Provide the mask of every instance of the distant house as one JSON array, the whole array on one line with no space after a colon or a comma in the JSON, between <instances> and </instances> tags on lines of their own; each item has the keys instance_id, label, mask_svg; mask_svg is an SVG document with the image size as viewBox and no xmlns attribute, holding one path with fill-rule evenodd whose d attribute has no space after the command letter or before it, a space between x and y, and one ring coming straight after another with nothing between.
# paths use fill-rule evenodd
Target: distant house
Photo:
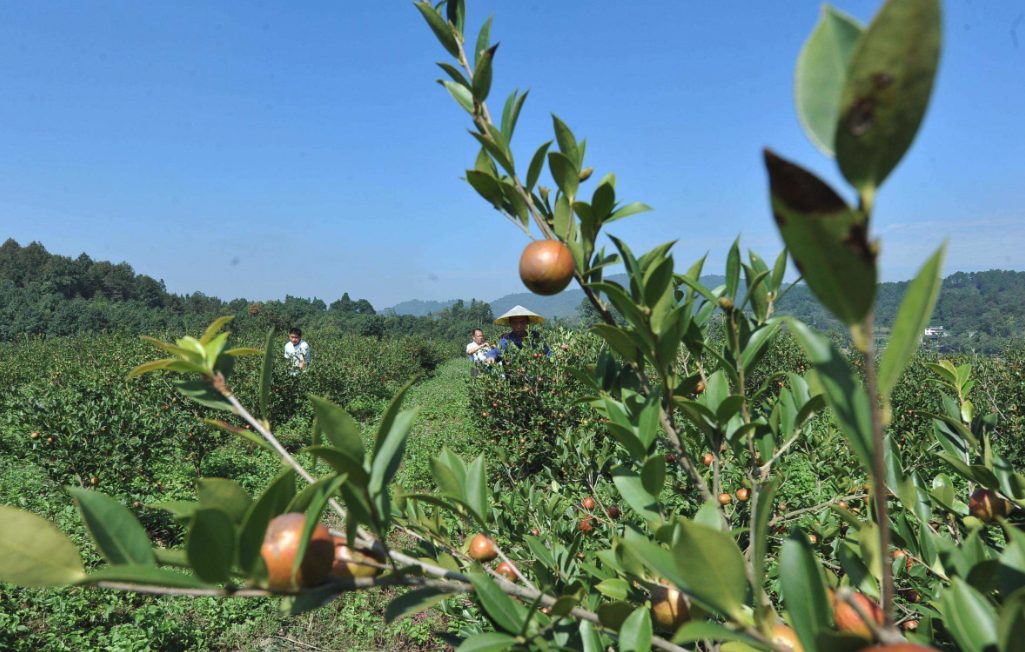
<instances>
[{"instance_id":1,"label":"distant house","mask_svg":"<svg viewBox=\"0 0 1025 652\"><path fill-rule=\"evenodd\" d=\"M927 338L937 338L950 336L948 332L946 332L943 326L930 326L925 328L923 336Z\"/></svg>"}]
</instances>

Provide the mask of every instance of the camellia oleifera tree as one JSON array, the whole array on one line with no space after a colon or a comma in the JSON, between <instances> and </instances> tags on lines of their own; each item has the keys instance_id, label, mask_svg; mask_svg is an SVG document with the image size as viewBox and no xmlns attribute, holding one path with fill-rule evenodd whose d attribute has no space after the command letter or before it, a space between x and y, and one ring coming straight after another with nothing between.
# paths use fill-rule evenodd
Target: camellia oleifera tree
<instances>
[{"instance_id":1,"label":"camellia oleifera tree","mask_svg":"<svg viewBox=\"0 0 1025 652\"><path fill-rule=\"evenodd\" d=\"M639 256L610 234L618 254L596 247L602 228L649 207L618 201L615 175L600 177L588 200L582 188L593 172L585 163L586 143L555 117L555 139L539 147L522 173L510 144L526 94L513 93L496 122L487 104L498 46L490 45L490 18L467 49L463 0L414 4L455 63L439 63L449 78L441 82L469 116L480 153L464 177L501 215L545 246L532 245L521 269L538 292L556 291L574 277L604 321L593 328L608 346L596 363L572 372L593 391L584 400L605 418L612 440L575 443L572 428L553 446L611 464L605 488L624 508L587 497L576 506L556 495L539 503L534 488L514 487L512 502L487 474L482 456L468 463L446 450L431 462L437 493L410 493L392 483L417 413L400 409L405 389L398 392L377 428L372 450L365 447L356 423L340 408L315 396L313 444L301 453L308 469L279 444L267 419L252 414L231 391L232 362L252 349L228 349L220 321L201 336L159 346L173 357L142 365L131 373L177 373L176 388L189 399L232 415L212 422L282 459L282 473L255 499L227 479L199 479L196 502L164 504L187 528L184 550L155 549L131 511L98 491L69 487L106 565L86 571L72 542L48 522L22 510L0 507L0 580L27 586L85 585L158 594L235 597L280 595L289 614L319 608L344 592L388 585L411 587L391 603L385 616L395 619L435 605L466 625L453 643L461 650L787 650L929 649L1014 651L1025 628L1025 537L1008 520L1025 501L1025 481L991 448L995 417L973 413L971 368L935 365L936 380L946 388L943 413L928 414L935 428L925 450L950 471L927 479L886 432L891 418L887 397L916 348L939 291L942 250L926 261L907 293L884 351L875 351L872 318L878 244L868 236L878 188L904 155L924 117L939 59L940 9L937 0L888 0L867 28L827 6L800 55L796 71L797 111L811 140L836 161L858 200L853 205L807 170L766 150L772 213L788 249L770 267L753 252L745 261L736 243L727 256L725 285L708 289L699 282L704 260L678 272L668 243ZM827 409L869 482L864 510L839 500L817 511L843 523L824 548L796 526L779 539L779 527L795 519L774 513L775 467L792 451L814 413ZM789 255L818 300L848 326L864 368L864 385L832 341L802 324L773 316ZM768 348L785 327L798 339L813 368L751 384ZM687 516L668 510L666 477L680 474L696 491L700 507ZM722 465L742 470L746 486L736 510L718 488ZM266 416L272 357L266 347L259 414ZM603 268L622 263L630 280L622 285L603 279ZM546 165L558 189L537 186ZM339 525L333 532L320 523L327 511ZM507 510L521 498L530 513ZM893 595L902 586L899 617ZM711 337L713 321L726 335Z\"/></svg>"}]
</instances>

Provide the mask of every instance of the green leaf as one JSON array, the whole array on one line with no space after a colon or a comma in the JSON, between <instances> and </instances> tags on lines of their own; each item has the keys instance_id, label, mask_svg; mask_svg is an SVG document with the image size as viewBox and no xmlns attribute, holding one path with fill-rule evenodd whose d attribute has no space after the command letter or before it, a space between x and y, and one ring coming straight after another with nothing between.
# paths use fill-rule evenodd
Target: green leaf
<instances>
[{"instance_id":1,"label":"green leaf","mask_svg":"<svg viewBox=\"0 0 1025 652\"><path fill-rule=\"evenodd\" d=\"M945 629L951 634L962 650L969 652L987 652L998 643L998 624L996 611L987 598L958 577L953 577L949 588L942 594L941 607Z\"/></svg>"},{"instance_id":2,"label":"green leaf","mask_svg":"<svg viewBox=\"0 0 1025 652\"><path fill-rule=\"evenodd\" d=\"M941 12L938 0L888 0L868 27L851 56L840 103L840 115L835 141L837 161L845 178L864 195L870 196L900 161L913 141L926 112L939 60L941 33Z\"/></svg>"},{"instance_id":3,"label":"green leaf","mask_svg":"<svg viewBox=\"0 0 1025 652\"><path fill-rule=\"evenodd\" d=\"M474 53L474 67L477 66L483 53L489 48L490 42L490 31L493 15L487 18L480 29Z\"/></svg>"},{"instance_id":4,"label":"green leaf","mask_svg":"<svg viewBox=\"0 0 1025 652\"><path fill-rule=\"evenodd\" d=\"M378 516L381 520L386 522L389 516L388 511L384 508L388 497L388 486L398 469L401 462L407 438L419 409L415 408L400 413L392 420L388 431L379 433L378 440L375 444L375 452L371 467L368 489L370 496L375 502L378 509Z\"/></svg>"},{"instance_id":5,"label":"green leaf","mask_svg":"<svg viewBox=\"0 0 1025 652\"><path fill-rule=\"evenodd\" d=\"M475 170L467 170L465 174L466 180L477 192L482 197L493 205L496 209L501 210L503 205L503 195L500 183L497 179L487 172Z\"/></svg>"},{"instance_id":6,"label":"green leaf","mask_svg":"<svg viewBox=\"0 0 1025 652\"><path fill-rule=\"evenodd\" d=\"M931 318L942 284L942 271L945 249L945 244L925 263L910 286L903 300L893 323L888 343L879 365L878 376L878 387L880 396L887 397L895 386L902 372L918 347L923 333Z\"/></svg>"},{"instance_id":7,"label":"green leaf","mask_svg":"<svg viewBox=\"0 0 1025 652\"><path fill-rule=\"evenodd\" d=\"M619 637L619 651L624 652L650 652L653 633L649 610L644 607L640 607L629 616L620 628Z\"/></svg>"},{"instance_id":8,"label":"green leaf","mask_svg":"<svg viewBox=\"0 0 1025 652\"><path fill-rule=\"evenodd\" d=\"M359 426L345 410L326 399L311 395L310 398L314 408L317 427L323 431L332 445L346 453L360 464L364 461L365 453Z\"/></svg>"},{"instance_id":9,"label":"green leaf","mask_svg":"<svg viewBox=\"0 0 1025 652\"><path fill-rule=\"evenodd\" d=\"M390 623L398 619L420 612L433 606L451 594L433 587L425 587L412 590L396 598L389 603L385 611L385 620Z\"/></svg>"},{"instance_id":10,"label":"green leaf","mask_svg":"<svg viewBox=\"0 0 1025 652\"><path fill-rule=\"evenodd\" d=\"M614 600L625 600L628 594L630 586L626 580L617 578L606 579L594 587L604 595Z\"/></svg>"},{"instance_id":11,"label":"green leaf","mask_svg":"<svg viewBox=\"0 0 1025 652\"><path fill-rule=\"evenodd\" d=\"M823 4L818 24L805 42L798 57L795 73L795 102L798 118L807 136L818 149L828 156L834 156L834 144L840 112L840 101L850 57L864 29L857 21L828 4Z\"/></svg>"},{"instance_id":12,"label":"green leaf","mask_svg":"<svg viewBox=\"0 0 1025 652\"><path fill-rule=\"evenodd\" d=\"M866 471L871 471L873 443L870 400L867 393L849 368L842 354L828 338L814 331L799 321L794 320L789 322L790 329L815 367L828 404L833 411L833 417Z\"/></svg>"},{"instance_id":13,"label":"green leaf","mask_svg":"<svg viewBox=\"0 0 1025 652\"><path fill-rule=\"evenodd\" d=\"M501 129L507 140L511 141L513 136L520 112L527 96L529 94L529 90L518 96L518 88L509 97L503 110L502 123Z\"/></svg>"},{"instance_id":14,"label":"green leaf","mask_svg":"<svg viewBox=\"0 0 1025 652\"><path fill-rule=\"evenodd\" d=\"M1014 652L1019 648L1025 634L1025 591L1020 591L1004 601L1000 614L999 631L999 652Z\"/></svg>"},{"instance_id":15,"label":"green leaf","mask_svg":"<svg viewBox=\"0 0 1025 652\"><path fill-rule=\"evenodd\" d=\"M807 652L819 652L816 640L818 632L831 628L831 608L826 589L819 566L809 543L803 532L795 530L783 545L780 560L780 574L785 605L792 618L794 628L802 645Z\"/></svg>"},{"instance_id":16,"label":"green leaf","mask_svg":"<svg viewBox=\"0 0 1025 652\"><path fill-rule=\"evenodd\" d=\"M571 199L576 195L579 185L579 172L570 158L566 155L560 152L550 152L548 155L549 165L552 175L557 185L564 195Z\"/></svg>"},{"instance_id":17,"label":"green leaf","mask_svg":"<svg viewBox=\"0 0 1025 652\"><path fill-rule=\"evenodd\" d=\"M484 633L471 636L462 642L455 652L501 652L510 648L517 644L517 639L506 634L496 633Z\"/></svg>"},{"instance_id":18,"label":"green leaf","mask_svg":"<svg viewBox=\"0 0 1025 652\"><path fill-rule=\"evenodd\" d=\"M105 559L112 564L131 564L155 566L155 560L147 533L131 511L112 498L96 491L71 487L66 487L67 492L73 497L92 538Z\"/></svg>"},{"instance_id":19,"label":"green leaf","mask_svg":"<svg viewBox=\"0 0 1025 652\"><path fill-rule=\"evenodd\" d=\"M476 513L482 523L486 522L489 514L488 501L487 479L483 454L480 454L468 467L466 480L465 501Z\"/></svg>"},{"instance_id":20,"label":"green leaf","mask_svg":"<svg viewBox=\"0 0 1025 652\"><path fill-rule=\"evenodd\" d=\"M451 78L454 82L469 89L471 85L459 69L449 63L443 62L436 62L436 64L444 70Z\"/></svg>"},{"instance_id":21,"label":"green leaf","mask_svg":"<svg viewBox=\"0 0 1025 652\"><path fill-rule=\"evenodd\" d=\"M740 272L739 236L731 247L727 257L726 272L726 296L734 299L737 295L737 290L739 286Z\"/></svg>"},{"instance_id":22,"label":"green leaf","mask_svg":"<svg viewBox=\"0 0 1025 652\"><path fill-rule=\"evenodd\" d=\"M203 346L211 342L214 338L219 330L226 324L235 318L229 315L220 317L217 319L209 326L201 337L199 341Z\"/></svg>"},{"instance_id":23,"label":"green leaf","mask_svg":"<svg viewBox=\"0 0 1025 652\"><path fill-rule=\"evenodd\" d=\"M469 573L468 576L484 609L496 625L507 632L517 634L521 631L526 619L526 609L506 595L490 577L481 573Z\"/></svg>"},{"instance_id":24,"label":"green leaf","mask_svg":"<svg viewBox=\"0 0 1025 652\"><path fill-rule=\"evenodd\" d=\"M492 63L498 44L496 44L484 52L480 58L475 68L471 88L474 100L478 103L483 103L489 94L492 81Z\"/></svg>"},{"instance_id":25,"label":"green leaf","mask_svg":"<svg viewBox=\"0 0 1025 652\"><path fill-rule=\"evenodd\" d=\"M777 258L772 271L771 286L770 291L777 294L781 288L787 265L789 251L785 248Z\"/></svg>"},{"instance_id":26,"label":"green leaf","mask_svg":"<svg viewBox=\"0 0 1025 652\"><path fill-rule=\"evenodd\" d=\"M449 24L453 26L458 33L462 35L465 25L465 0L448 0L446 7L446 16Z\"/></svg>"},{"instance_id":27,"label":"green leaf","mask_svg":"<svg viewBox=\"0 0 1025 652\"><path fill-rule=\"evenodd\" d=\"M733 537L716 529L685 520L679 520L678 539L674 542L673 551L678 569L686 584L688 591L696 598L723 615L739 620L744 620L743 610L748 584L744 558Z\"/></svg>"},{"instance_id":28,"label":"green leaf","mask_svg":"<svg viewBox=\"0 0 1025 652\"><path fill-rule=\"evenodd\" d=\"M276 330L272 327L268 332L265 340L264 355L261 367L260 386L260 413L265 423L269 423L270 414L268 409L274 357L272 354L272 339Z\"/></svg>"},{"instance_id":29,"label":"green leaf","mask_svg":"<svg viewBox=\"0 0 1025 652\"><path fill-rule=\"evenodd\" d=\"M459 57L459 49L456 37L451 28L446 21L437 10L433 8L429 0L425 0L422 2L414 2L414 6L421 12L430 28L444 48L454 57Z\"/></svg>"},{"instance_id":30,"label":"green leaf","mask_svg":"<svg viewBox=\"0 0 1025 652\"><path fill-rule=\"evenodd\" d=\"M692 621L683 625L672 638L672 642L679 645L705 640L710 640L719 642L728 641L744 641L754 643L754 639L741 632L733 630L713 621L703 620L705 621ZM725 645L720 650L726 650Z\"/></svg>"},{"instance_id":31,"label":"green leaf","mask_svg":"<svg viewBox=\"0 0 1025 652\"><path fill-rule=\"evenodd\" d=\"M553 142L550 140L540 146L533 156L528 168L525 188L528 193L532 190L542 172L547 151Z\"/></svg>"},{"instance_id":32,"label":"green leaf","mask_svg":"<svg viewBox=\"0 0 1025 652\"><path fill-rule=\"evenodd\" d=\"M574 168L579 168L580 163L579 146L574 135L566 124L553 114L553 125L560 152L566 156L572 163Z\"/></svg>"},{"instance_id":33,"label":"green leaf","mask_svg":"<svg viewBox=\"0 0 1025 652\"><path fill-rule=\"evenodd\" d=\"M613 480L617 489L630 507L646 520L661 523L663 519L658 502L658 498L647 491L639 474L628 467L620 465L612 470Z\"/></svg>"},{"instance_id":34,"label":"green leaf","mask_svg":"<svg viewBox=\"0 0 1025 652\"><path fill-rule=\"evenodd\" d=\"M192 380L179 380L171 381L176 389L184 395L197 403L204 406L226 411L234 411L234 409L225 396L215 389L209 381L200 379Z\"/></svg>"},{"instance_id":35,"label":"green leaf","mask_svg":"<svg viewBox=\"0 0 1025 652\"><path fill-rule=\"evenodd\" d=\"M867 240L867 221L864 214L850 207L830 187L808 171L765 150L764 157L770 180L772 210L777 226L798 269L803 274L808 286L823 305L848 326L860 324L872 308L876 290L876 248Z\"/></svg>"},{"instance_id":36,"label":"green leaf","mask_svg":"<svg viewBox=\"0 0 1025 652\"><path fill-rule=\"evenodd\" d=\"M84 568L76 548L70 539L50 522L32 513L0 504L0 520L3 524L0 535L0 581L24 587L44 587L70 585L81 581L85 576Z\"/></svg>"},{"instance_id":37,"label":"green leaf","mask_svg":"<svg viewBox=\"0 0 1025 652\"><path fill-rule=\"evenodd\" d=\"M230 578L231 565L235 558L237 542L237 534L230 517L225 511L215 508L199 508L193 514L186 539L185 547L190 567L201 580L211 583L226 582Z\"/></svg>"},{"instance_id":38,"label":"green leaf","mask_svg":"<svg viewBox=\"0 0 1025 652\"><path fill-rule=\"evenodd\" d=\"M345 473L349 475L350 480L361 486L365 486L369 481L369 475L364 466L348 453L340 449L327 446L312 446L301 450L325 461L335 470L340 473Z\"/></svg>"},{"instance_id":39,"label":"green leaf","mask_svg":"<svg viewBox=\"0 0 1025 652\"><path fill-rule=\"evenodd\" d=\"M473 131L468 131L489 154L494 158L496 162L512 176L515 175L515 168L512 154L504 137L496 127L489 130L490 138L480 133Z\"/></svg>"},{"instance_id":40,"label":"green leaf","mask_svg":"<svg viewBox=\"0 0 1025 652\"><path fill-rule=\"evenodd\" d=\"M465 111L472 114L474 113L474 107L472 94L470 89L460 84L447 80L438 80L438 83L442 85Z\"/></svg>"},{"instance_id":41,"label":"green leaf","mask_svg":"<svg viewBox=\"0 0 1025 652\"><path fill-rule=\"evenodd\" d=\"M656 497L659 496L664 485L666 474L666 463L663 454L656 454L648 458L644 464L641 473L642 484L645 490L651 495Z\"/></svg>"},{"instance_id":42,"label":"green leaf","mask_svg":"<svg viewBox=\"0 0 1025 652\"><path fill-rule=\"evenodd\" d=\"M252 504L252 500L242 487L236 481L220 478L202 478L197 481L197 491L200 504L204 507L215 507L221 509L229 515L234 523L238 524L242 521Z\"/></svg>"},{"instance_id":43,"label":"green leaf","mask_svg":"<svg viewBox=\"0 0 1025 652\"><path fill-rule=\"evenodd\" d=\"M88 584L103 581L168 587L189 588L201 588L209 586L194 576L169 569L151 566L131 565L113 565L102 567L92 572L82 580L78 584Z\"/></svg>"},{"instance_id":44,"label":"green leaf","mask_svg":"<svg viewBox=\"0 0 1025 652\"><path fill-rule=\"evenodd\" d=\"M238 546L238 564L244 573L251 574L258 559L268 525L273 518L282 514L295 495L295 470L287 469L276 477L252 505L242 523Z\"/></svg>"},{"instance_id":45,"label":"green leaf","mask_svg":"<svg viewBox=\"0 0 1025 652\"><path fill-rule=\"evenodd\" d=\"M308 485L298 492L285 509L283 513L291 513L306 512L317 498L323 495L324 490L336 480L339 475L338 473L329 473Z\"/></svg>"},{"instance_id":46,"label":"green leaf","mask_svg":"<svg viewBox=\"0 0 1025 652\"><path fill-rule=\"evenodd\" d=\"M632 202L634 203L627 204L614 211L608 218L604 220L605 224L630 216L640 213L655 210L647 205L640 202Z\"/></svg>"},{"instance_id":47,"label":"green leaf","mask_svg":"<svg viewBox=\"0 0 1025 652\"><path fill-rule=\"evenodd\" d=\"M583 652L605 652L605 646L602 642L601 635L594 625L589 621L581 620L578 627L583 646Z\"/></svg>"}]
</instances>

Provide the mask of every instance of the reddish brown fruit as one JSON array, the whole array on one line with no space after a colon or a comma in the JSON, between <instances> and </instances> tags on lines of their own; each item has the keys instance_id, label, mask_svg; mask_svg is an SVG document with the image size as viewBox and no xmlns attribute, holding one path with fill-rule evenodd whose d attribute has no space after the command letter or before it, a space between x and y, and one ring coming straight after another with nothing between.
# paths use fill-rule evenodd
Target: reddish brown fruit
<instances>
[{"instance_id":1,"label":"reddish brown fruit","mask_svg":"<svg viewBox=\"0 0 1025 652\"><path fill-rule=\"evenodd\" d=\"M665 461L667 464L671 464L675 463L676 459L674 454L670 453L669 453L665 455Z\"/></svg>"},{"instance_id":2,"label":"reddish brown fruit","mask_svg":"<svg viewBox=\"0 0 1025 652\"><path fill-rule=\"evenodd\" d=\"M651 595L651 615L654 626L658 629L667 632L675 632L678 628L691 619L688 599L675 588L659 585L652 588Z\"/></svg>"},{"instance_id":3,"label":"reddish brown fruit","mask_svg":"<svg viewBox=\"0 0 1025 652\"><path fill-rule=\"evenodd\" d=\"M517 582L518 576L513 566L508 562L503 561L496 569L496 573L502 576L506 579L512 582Z\"/></svg>"},{"instance_id":4,"label":"reddish brown fruit","mask_svg":"<svg viewBox=\"0 0 1025 652\"><path fill-rule=\"evenodd\" d=\"M381 564L385 562L383 555L355 550L349 547L345 538L341 537L334 537L334 559L330 574L336 577L345 578L375 577L381 573L382 569L363 563L370 562Z\"/></svg>"},{"instance_id":5,"label":"reddish brown fruit","mask_svg":"<svg viewBox=\"0 0 1025 652\"><path fill-rule=\"evenodd\" d=\"M808 539L811 544L813 544L813 545L817 543L817 537L815 534L809 533L808 535Z\"/></svg>"},{"instance_id":6,"label":"reddish brown fruit","mask_svg":"<svg viewBox=\"0 0 1025 652\"><path fill-rule=\"evenodd\" d=\"M40 434L37 432L33 432L30 434L30 438L34 440L39 438Z\"/></svg>"},{"instance_id":7,"label":"reddish brown fruit","mask_svg":"<svg viewBox=\"0 0 1025 652\"><path fill-rule=\"evenodd\" d=\"M845 501L841 500L842 501L838 501L837 505L840 507L844 509L848 509L848 505Z\"/></svg>"},{"instance_id":8,"label":"reddish brown fruit","mask_svg":"<svg viewBox=\"0 0 1025 652\"><path fill-rule=\"evenodd\" d=\"M95 486L99 483L98 477L94 476L90 478L90 484L94 486Z\"/></svg>"},{"instance_id":9,"label":"reddish brown fruit","mask_svg":"<svg viewBox=\"0 0 1025 652\"><path fill-rule=\"evenodd\" d=\"M704 392L705 388L706 387L704 382L699 381L695 387L694 392L696 394L700 394Z\"/></svg>"},{"instance_id":10,"label":"reddish brown fruit","mask_svg":"<svg viewBox=\"0 0 1025 652\"><path fill-rule=\"evenodd\" d=\"M921 600L921 596L918 592L913 589L904 589L899 592L902 597L909 602L914 603L919 603Z\"/></svg>"},{"instance_id":11,"label":"reddish brown fruit","mask_svg":"<svg viewBox=\"0 0 1025 652\"><path fill-rule=\"evenodd\" d=\"M707 466L711 466L712 465L714 460L714 456L710 453L706 453L703 457L704 464Z\"/></svg>"},{"instance_id":12,"label":"reddish brown fruit","mask_svg":"<svg viewBox=\"0 0 1025 652\"><path fill-rule=\"evenodd\" d=\"M307 515L300 513L287 513L274 518L269 524L261 550L261 555L268 570L268 587L274 590L285 590L320 585L326 578L334 560L334 540L325 526L321 523L315 527L293 583L292 572Z\"/></svg>"},{"instance_id":13,"label":"reddish brown fruit","mask_svg":"<svg viewBox=\"0 0 1025 652\"><path fill-rule=\"evenodd\" d=\"M52 437L47 437L46 439L47 443L53 443L53 441L54 441Z\"/></svg>"},{"instance_id":14,"label":"reddish brown fruit","mask_svg":"<svg viewBox=\"0 0 1025 652\"><path fill-rule=\"evenodd\" d=\"M620 518L622 514L621 510L618 506L614 505L608 508L607 513L609 517L614 520Z\"/></svg>"},{"instance_id":15,"label":"reddish brown fruit","mask_svg":"<svg viewBox=\"0 0 1025 652\"><path fill-rule=\"evenodd\" d=\"M543 607L539 610L544 614L549 614L550 610L548 607Z\"/></svg>"},{"instance_id":16,"label":"reddish brown fruit","mask_svg":"<svg viewBox=\"0 0 1025 652\"><path fill-rule=\"evenodd\" d=\"M736 497L739 502L747 502L750 498L749 490L746 488L740 488L736 493Z\"/></svg>"},{"instance_id":17,"label":"reddish brown fruit","mask_svg":"<svg viewBox=\"0 0 1025 652\"><path fill-rule=\"evenodd\" d=\"M833 606L833 619L838 631L871 640L873 636L871 630L851 605L836 598L834 590L829 589L829 596ZM853 596L863 611L880 627L884 624L884 612L877 603L863 594L855 592Z\"/></svg>"},{"instance_id":18,"label":"reddish brown fruit","mask_svg":"<svg viewBox=\"0 0 1025 652\"><path fill-rule=\"evenodd\" d=\"M804 649L799 640L795 631L785 624L778 624L774 626L771 641L776 644L795 652L804 652Z\"/></svg>"},{"instance_id":19,"label":"reddish brown fruit","mask_svg":"<svg viewBox=\"0 0 1025 652\"><path fill-rule=\"evenodd\" d=\"M909 632L913 632L917 631L920 622L913 620L909 620L902 624L904 631Z\"/></svg>"},{"instance_id":20,"label":"reddish brown fruit","mask_svg":"<svg viewBox=\"0 0 1025 652\"><path fill-rule=\"evenodd\" d=\"M590 514L580 519L577 526L579 531L584 533L588 533L594 530Z\"/></svg>"},{"instance_id":21,"label":"reddish brown fruit","mask_svg":"<svg viewBox=\"0 0 1025 652\"><path fill-rule=\"evenodd\" d=\"M997 495L994 491L980 488L973 493L969 500L969 508L970 514L986 524L996 524L998 516L1004 518L1010 515L1012 507L1009 502Z\"/></svg>"},{"instance_id":22,"label":"reddish brown fruit","mask_svg":"<svg viewBox=\"0 0 1025 652\"><path fill-rule=\"evenodd\" d=\"M534 527L531 531L531 534L536 537L539 536L540 536L541 533L539 529L535 528Z\"/></svg>"},{"instance_id":23,"label":"reddish brown fruit","mask_svg":"<svg viewBox=\"0 0 1025 652\"><path fill-rule=\"evenodd\" d=\"M470 557L476 561L487 562L494 560L497 556L497 552L491 539L481 533L476 535L472 540L470 545L469 552Z\"/></svg>"},{"instance_id":24,"label":"reddish brown fruit","mask_svg":"<svg viewBox=\"0 0 1025 652\"><path fill-rule=\"evenodd\" d=\"M893 550L892 556L894 560L898 559L899 557L904 556L906 560L905 567L907 571L911 570L913 566L913 562L910 556L906 555L905 551L899 549Z\"/></svg>"},{"instance_id":25,"label":"reddish brown fruit","mask_svg":"<svg viewBox=\"0 0 1025 652\"><path fill-rule=\"evenodd\" d=\"M561 292L572 281L574 270L574 263L572 254L567 246L559 241L546 239L530 243L524 250L519 265L520 277L526 287L536 294L548 296Z\"/></svg>"},{"instance_id":26,"label":"reddish brown fruit","mask_svg":"<svg viewBox=\"0 0 1025 652\"><path fill-rule=\"evenodd\" d=\"M592 497L588 496L583 499L582 504L584 508L589 510L593 509L596 505L595 501Z\"/></svg>"},{"instance_id":27,"label":"reddish brown fruit","mask_svg":"<svg viewBox=\"0 0 1025 652\"><path fill-rule=\"evenodd\" d=\"M732 502L732 497L727 493L721 493L718 497L718 501L723 505L726 505Z\"/></svg>"}]
</instances>

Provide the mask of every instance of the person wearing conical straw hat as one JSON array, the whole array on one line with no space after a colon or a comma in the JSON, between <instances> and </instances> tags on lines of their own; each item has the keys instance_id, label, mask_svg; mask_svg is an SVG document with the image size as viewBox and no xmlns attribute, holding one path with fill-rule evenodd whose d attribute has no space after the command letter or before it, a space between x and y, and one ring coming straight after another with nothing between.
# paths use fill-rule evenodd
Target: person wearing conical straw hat
<instances>
[{"instance_id":1,"label":"person wearing conical straw hat","mask_svg":"<svg viewBox=\"0 0 1025 652\"><path fill-rule=\"evenodd\" d=\"M527 326L541 324L546 319L518 305L493 321L497 326L509 326L512 330L501 337L497 347L491 350L488 354L489 363L501 359L501 353L511 345L515 345L518 349L522 349L525 344L533 348L542 347L546 355L551 355L549 348L542 340L538 332L534 331L528 333Z\"/></svg>"}]
</instances>

